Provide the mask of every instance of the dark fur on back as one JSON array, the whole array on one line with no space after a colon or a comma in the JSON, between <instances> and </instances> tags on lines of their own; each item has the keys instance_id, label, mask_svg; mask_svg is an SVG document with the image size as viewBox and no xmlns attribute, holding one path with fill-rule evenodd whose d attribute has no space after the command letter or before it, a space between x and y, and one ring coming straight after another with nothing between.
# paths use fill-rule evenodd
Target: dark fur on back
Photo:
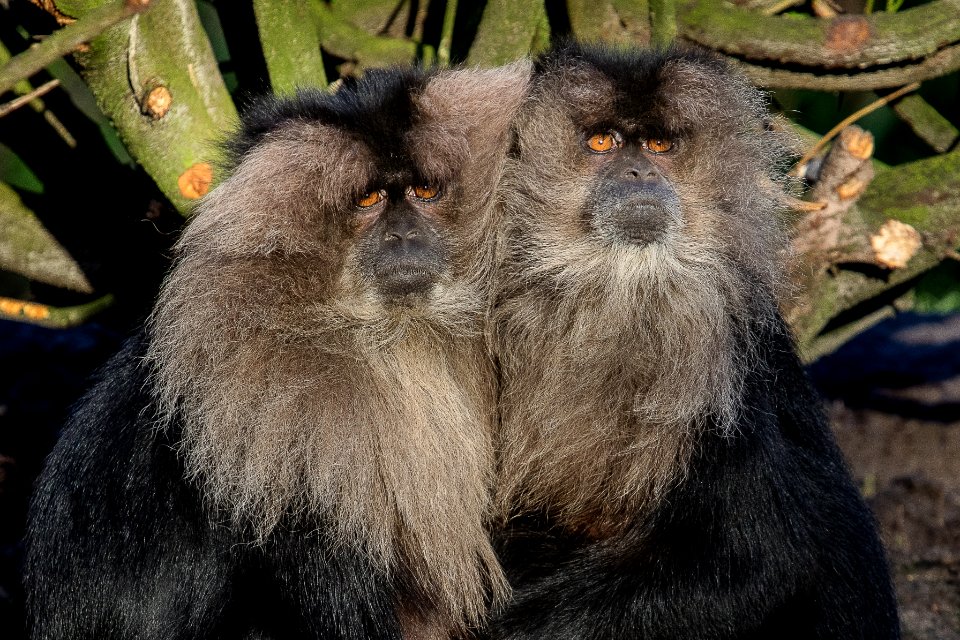
<instances>
[{"instance_id":1,"label":"dark fur on back","mask_svg":"<svg viewBox=\"0 0 960 640\"><path fill-rule=\"evenodd\" d=\"M376 71L330 95L312 89L287 100L268 100L251 110L231 145L234 166L228 178L204 199L176 246L176 260L145 330L115 360L71 420L40 481L31 514L27 574L35 638L409 638L432 640L466 634L505 593L504 581L484 528L489 516L492 466L493 376L483 333L495 219L494 194L507 151L509 121L524 95L529 70L520 65L491 70L427 71L404 69ZM422 181L443 185L442 219L433 222L446 259L436 283L417 301L399 303L380 295L372 274L359 267L355 201L372 187L398 191Z\"/></svg>"},{"instance_id":2,"label":"dark fur on back","mask_svg":"<svg viewBox=\"0 0 960 640\"><path fill-rule=\"evenodd\" d=\"M897 638L896 611L883 554L870 515L849 478L774 302L785 244L778 222L783 191L784 141L770 131L764 97L716 59L698 52L615 50L572 44L549 52L537 61L529 99L518 116L515 154L504 181L505 237L498 269L493 343L502 369L499 506L503 520L494 536L516 597L491 630L492 638L635 638ZM646 247L611 243L583 217L596 180L581 146L592 132L607 130L674 141L675 151L659 160L680 199L680 230Z\"/></svg>"}]
</instances>

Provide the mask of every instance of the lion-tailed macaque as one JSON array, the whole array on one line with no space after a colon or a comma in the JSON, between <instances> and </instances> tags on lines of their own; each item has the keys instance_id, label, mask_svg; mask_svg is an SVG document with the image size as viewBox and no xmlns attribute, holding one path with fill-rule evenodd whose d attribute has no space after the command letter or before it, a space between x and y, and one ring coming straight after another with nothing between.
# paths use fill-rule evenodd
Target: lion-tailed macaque
<instances>
[{"instance_id":1,"label":"lion-tailed macaque","mask_svg":"<svg viewBox=\"0 0 960 640\"><path fill-rule=\"evenodd\" d=\"M515 597L488 630L491 638L592 640L655 639L888 639L898 637L898 619L884 554L870 513L852 483L776 303L785 244L779 221L785 190L785 144L771 128L764 97L719 60L698 52L617 50L571 44L549 52L536 61L529 97L517 117L517 139L502 187L506 205L503 253L497 272L493 335L502 378L498 506L503 523L493 535Z\"/></svg>"},{"instance_id":2,"label":"lion-tailed macaque","mask_svg":"<svg viewBox=\"0 0 960 640\"><path fill-rule=\"evenodd\" d=\"M229 147L229 176L204 199L178 242L174 264L146 327L110 362L72 417L41 475L32 507L26 570L32 637L38 640L272 638L440 640L468 636L507 589L485 529L489 518L495 383L482 326L488 303L496 188L508 152L510 119L526 93L529 64L490 70L425 71L414 69L375 70L335 91L301 90L294 98L265 100L247 114Z\"/></svg>"}]
</instances>

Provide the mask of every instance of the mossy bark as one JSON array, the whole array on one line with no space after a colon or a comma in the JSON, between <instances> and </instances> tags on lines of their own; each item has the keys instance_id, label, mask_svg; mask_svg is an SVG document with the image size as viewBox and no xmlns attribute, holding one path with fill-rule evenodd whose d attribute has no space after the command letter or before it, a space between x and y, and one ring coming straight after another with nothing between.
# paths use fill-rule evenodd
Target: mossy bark
<instances>
[{"instance_id":1,"label":"mossy bark","mask_svg":"<svg viewBox=\"0 0 960 640\"><path fill-rule=\"evenodd\" d=\"M541 0L489 0L485 8L477 34L467 59L468 63L472 65L493 66L505 64L535 52L549 42L549 32L544 33L547 23L545 6Z\"/></svg>"},{"instance_id":2,"label":"mossy bark","mask_svg":"<svg viewBox=\"0 0 960 640\"><path fill-rule=\"evenodd\" d=\"M301 0L254 0L253 4L262 48L274 94L291 95L297 87L316 86L325 86L327 82L320 46L319 35L309 6Z\"/></svg>"},{"instance_id":3,"label":"mossy bark","mask_svg":"<svg viewBox=\"0 0 960 640\"><path fill-rule=\"evenodd\" d=\"M858 203L844 219L844 246L832 270L818 264L801 271L800 297L789 316L802 348L814 351L818 335L831 319L841 313L910 281L937 264L960 245L960 150L950 153L894 167L875 165L875 178ZM919 232L923 241L920 249L903 268L884 269L871 264L866 259L870 254L870 238L877 233L882 225L892 219L908 224ZM869 268L855 269L858 264Z\"/></svg>"},{"instance_id":4,"label":"mossy bark","mask_svg":"<svg viewBox=\"0 0 960 640\"><path fill-rule=\"evenodd\" d=\"M76 54L86 80L104 113L111 119L130 153L155 181L161 190L183 214L189 213L194 201L205 189L185 188L181 177L200 163L216 163L216 143L236 125L236 111L222 79L209 42L200 23L193 0L154 0L148 11L109 29L90 43L89 50ZM67 16L80 17L102 5L99 0L59 0L56 7ZM167 90L170 101L166 112L151 112L147 97L160 88Z\"/></svg>"}]
</instances>

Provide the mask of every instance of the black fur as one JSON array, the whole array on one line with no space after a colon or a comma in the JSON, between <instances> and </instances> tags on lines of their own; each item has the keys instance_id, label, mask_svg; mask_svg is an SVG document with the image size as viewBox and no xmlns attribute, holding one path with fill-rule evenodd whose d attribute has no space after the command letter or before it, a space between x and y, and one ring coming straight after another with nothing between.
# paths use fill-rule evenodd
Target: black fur
<instances>
[{"instance_id":1,"label":"black fur","mask_svg":"<svg viewBox=\"0 0 960 640\"><path fill-rule=\"evenodd\" d=\"M323 526L309 532L288 530L271 538L266 545L255 545L228 523L213 523L196 487L184 480L184 470L174 450L178 434L176 428L157 430L152 423L153 411L146 366L142 360L146 340L137 336L104 368L95 387L81 402L52 453L37 486L30 515L26 572L33 639L107 640L113 638L172 639L217 638L401 638L394 612L397 590L361 556L325 544Z\"/></svg>"},{"instance_id":2,"label":"black fur","mask_svg":"<svg viewBox=\"0 0 960 640\"><path fill-rule=\"evenodd\" d=\"M396 134L410 129L414 119L412 98L421 92L426 84L427 74L422 70L415 68L370 69L360 82L352 77L344 79L341 89L332 94L317 88L301 88L294 96L281 99L266 97L254 102L246 110L239 130L225 144L229 166L236 166L248 152L262 142L269 133L288 121L307 121L325 124L348 131L371 148L379 149L378 160L395 170L409 169L412 164L402 139ZM379 171L384 176L388 171Z\"/></svg>"},{"instance_id":3,"label":"black fur","mask_svg":"<svg viewBox=\"0 0 960 640\"><path fill-rule=\"evenodd\" d=\"M195 482L188 479L177 451L183 428L175 417L161 426L157 402L151 391L154 375L145 359L149 339L143 330L102 370L97 383L76 408L38 481L29 516L25 573L31 637L37 640L126 640L322 638L350 640L402 638L397 602L416 614L423 595L404 571L388 576L358 551L330 542L322 517L283 523L261 544L243 527L213 513ZM318 91L306 91L289 100L267 100L246 114L241 130L229 144L235 162L277 127L294 118L336 124L370 140L372 148L379 149L410 124L409 94L424 85L424 73L412 69L374 72L355 89L330 96ZM383 155L400 171L409 171L409 160L386 149Z\"/></svg>"}]
</instances>

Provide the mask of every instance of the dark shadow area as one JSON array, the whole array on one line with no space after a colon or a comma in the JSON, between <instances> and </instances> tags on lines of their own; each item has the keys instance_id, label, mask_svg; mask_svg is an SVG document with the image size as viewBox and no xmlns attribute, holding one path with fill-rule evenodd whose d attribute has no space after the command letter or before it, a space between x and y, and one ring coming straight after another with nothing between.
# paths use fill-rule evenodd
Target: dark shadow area
<instances>
[{"instance_id":1,"label":"dark shadow area","mask_svg":"<svg viewBox=\"0 0 960 640\"><path fill-rule=\"evenodd\" d=\"M18 640L23 637L23 615L19 576L22 559L22 540L29 494L44 459L52 447L71 407L85 391L91 374L108 359L117 348L126 332L115 327L97 323L66 330L54 330L8 321L0 321L0 395L0 635L6 640Z\"/></svg>"},{"instance_id":2,"label":"dark shadow area","mask_svg":"<svg viewBox=\"0 0 960 640\"><path fill-rule=\"evenodd\" d=\"M947 387L960 387L960 315L944 316L903 313L856 337L834 353L819 359L809 369L819 389L828 399L841 399L848 407L874 410L905 417L945 423L960 421L960 395L949 394Z\"/></svg>"}]
</instances>

